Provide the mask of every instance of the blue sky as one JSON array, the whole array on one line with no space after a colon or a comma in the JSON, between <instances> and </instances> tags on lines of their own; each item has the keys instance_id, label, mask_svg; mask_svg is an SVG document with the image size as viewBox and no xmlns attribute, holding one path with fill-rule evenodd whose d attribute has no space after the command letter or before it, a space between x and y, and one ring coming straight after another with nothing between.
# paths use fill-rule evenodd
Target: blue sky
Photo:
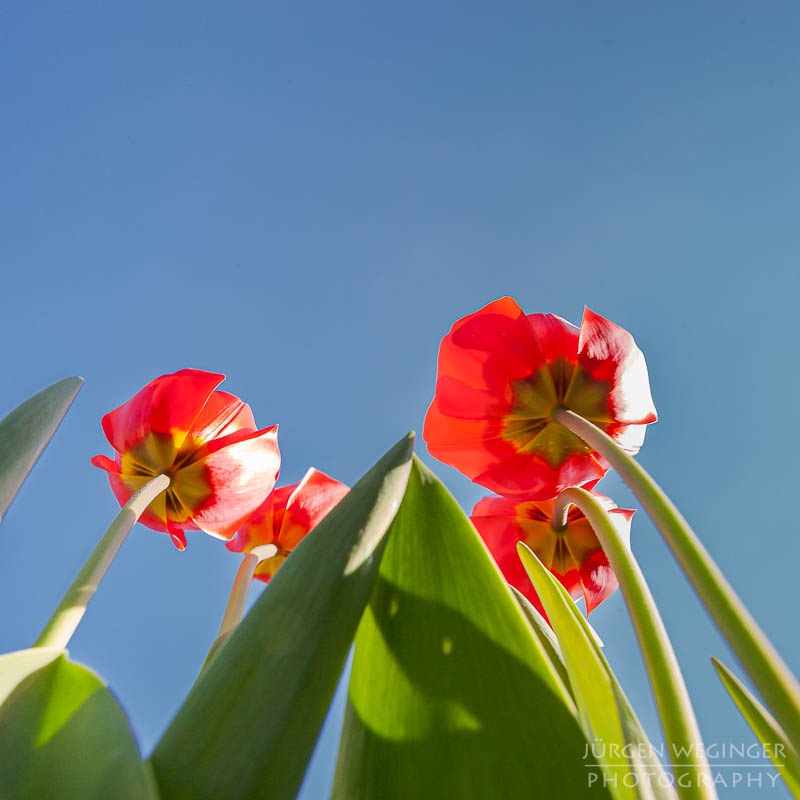
<instances>
[{"instance_id":1,"label":"blue sky","mask_svg":"<svg viewBox=\"0 0 800 800\"><path fill-rule=\"evenodd\" d=\"M454 320L507 293L530 312L548 310L578 323L584 304L631 330L647 358L660 422L650 429L640 459L671 494L794 670L800 672L793 568L800 554L793 504L799 434L790 419L799 390L796 341L800 112L800 10L791 3L556 4L530 3L88 3L7 3L0 9L0 250L4 301L0 323L5 371L0 414L59 378L80 373L87 383L61 429L9 512L0 531L0 608L0 650L28 647L117 508L102 473L88 465L92 454L108 451L99 418L159 374L190 366L225 372L225 388L251 403L260 426L281 423L282 482L296 481L311 464L351 484L405 431L420 428L433 389L437 344ZM145 751L151 747L178 706L215 634L239 560L199 533L181 555L163 535L136 528L72 642L72 655L103 673L127 709ZM733 662L642 512L633 522L632 541L673 637L707 742L751 740L713 675L709 655ZM611 660L654 737L658 726L623 604L616 595L592 616ZM429 458L421 452L468 511L483 492ZM320 797L331 758L329 747L305 789L307 798ZM600 486L621 505L636 505L615 477Z\"/></svg>"}]
</instances>

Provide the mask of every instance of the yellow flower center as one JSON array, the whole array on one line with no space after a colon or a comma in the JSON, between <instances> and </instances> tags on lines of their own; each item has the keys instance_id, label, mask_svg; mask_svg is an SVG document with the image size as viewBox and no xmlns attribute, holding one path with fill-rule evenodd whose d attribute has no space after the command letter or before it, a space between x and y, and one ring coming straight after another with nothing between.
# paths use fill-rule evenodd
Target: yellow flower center
<instances>
[{"instance_id":1,"label":"yellow flower center","mask_svg":"<svg viewBox=\"0 0 800 800\"><path fill-rule=\"evenodd\" d=\"M552 420L552 411L558 407L565 407L591 421L605 430L613 420L608 409L609 382L594 379L581 367L560 357L553 362L541 368L529 377L511 382L512 408L505 418L503 437L516 445L519 451L539 455L553 468L560 466L572 455L591 452L591 448L574 434Z\"/></svg>"},{"instance_id":2,"label":"yellow flower center","mask_svg":"<svg viewBox=\"0 0 800 800\"><path fill-rule=\"evenodd\" d=\"M171 436L150 432L138 446L121 455L121 473L131 486L137 488L148 480L160 474L167 474L172 481L168 490L157 497L149 507L150 511L162 519L166 519L179 525L191 519L212 493L208 480L205 465L194 461L204 442L176 430Z\"/></svg>"}]
</instances>

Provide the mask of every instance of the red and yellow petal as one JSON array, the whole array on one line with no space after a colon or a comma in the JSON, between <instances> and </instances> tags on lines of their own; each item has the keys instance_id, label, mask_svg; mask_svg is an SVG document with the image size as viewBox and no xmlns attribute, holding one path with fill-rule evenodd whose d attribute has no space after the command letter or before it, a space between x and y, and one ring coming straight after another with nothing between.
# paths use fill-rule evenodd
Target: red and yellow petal
<instances>
[{"instance_id":1,"label":"red and yellow petal","mask_svg":"<svg viewBox=\"0 0 800 800\"><path fill-rule=\"evenodd\" d=\"M267 498L253 513L238 531L234 537L226 543L226 548L233 552L248 552L254 548L263 545L275 544L275 505L276 497L284 490L276 489L269 494ZM282 487L287 488L291 491L291 487Z\"/></svg>"},{"instance_id":2,"label":"red and yellow petal","mask_svg":"<svg viewBox=\"0 0 800 800\"><path fill-rule=\"evenodd\" d=\"M268 583L277 571L283 564L288 556L288 553L280 551L273 557L260 561L256 567L254 577L266 583Z\"/></svg>"},{"instance_id":3,"label":"red and yellow petal","mask_svg":"<svg viewBox=\"0 0 800 800\"><path fill-rule=\"evenodd\" d=\"M280 468L280 456L277 440L277 425L258 431L239 431L208 443L201 449L197 459L176 474L173 488L176 495L192 512L192 521L199 529L223 539L229 540L264 501L274 487ZM210 489L208 496L197 505L197 498L204 484Z\"/></svg>"},{"instance_id":4,"label":"red and yellow petal","mask_svg":"<svg viewBox=\"0 0 800 800\"><path fill-rule=\"evenodd\" d=\"M526 494L538 498L551 497L566 486L593 483L604 475L609 465L578 437L551 419L554 408L566 407L602 428L629 452L636 453L644 438L644 424L656 420L643 356L628 332L587 309L580 329L552 314L525 315L511 298L503 298L456 322L440 346L435 397L426 415L423 436L433 456L461 471L476 482L502 494Z\"/></svg>"},{"instance_id":5,"label":"red and yellow petal","mask_svg":"<svg viewBox=\"0 0 800 800\"><path fill-rule=\"evenodd\" d=\"M297 545L330 511L349 491L348 487L311 467L300 482L275 489L244 525L233 540L227 543L227 548L235 552L248 552L261 545L274 544L278 547L278 554L273 558L288 555ZM261 570L260 577L273 574L274 570L265 568Z\"/></svg>"},{"instance_id":6,"label":"red and yellow petal","mask_svg":"<svg viewBox=\"0 0 800 800\"><path fill-rule=\"evenodd\" d=\"M150 382L131 399L103 417L102 427L110 443L118 452L125 453L142 443L151 432L174 440L176 450L180 447L216 386L224 379L224 375L192 369L184 369L172 374L162 376Z\"/></svg>"},{"instance_id":7,"label":"red and yellow petal","mask_svg":"<svg viewBox=\"0 0 800 800\"><path fill-rule=\"evenodd\" d=\"M248 430L255 431L257 427L252 411L248 405L236 396L223 391L217 390L210 395L197 417L192 423L189 433L195 439L204 442L223 437L240 430Z\"/></svg>"},{"instance_id":8,"label":"red and yellow petal","mask_svg":"<svg viewBox=\"0 0 800 800\"><path fill-rule=\"evenodd\" d=\"M517 543L522 541L534 552L575 599L583 596L588 614L617 588L617 581L598 540L588 521L574 506L569 515L566 530L555 532L551 524L555 500L538 500L496 496L482 499L476 505L471 516L472 521L508 582L525 595L531 602L538 603L533 587L525 572L516 550ZM612 522L624 541L629 541L632 510L617 508L609 498L593 491L594 496L607 511Z\"/></svg>"},{"instance_id":9,"label":"red and yellow petal","mask_svg":"<svg viewBox=\"0 0 800 800\"><path fill-rule=\"evenodd\" d=\"M299 483L294 487L285 504L285 511L281 517L277 540L283 550L290 553L304 537L322 521L332 509L350 491L347 486L312 467L306 473Z\"/></svg>"},{"instance_id":10,"label":"red and yellow petal","mask_svg":"<svg viewBox=\"0 0 800 800\"><path fill-rule=\"evenodd\" d=\"M517 543L524 540L513 515L504 512L506 508L513 508L513 502L506 498L488 497L478 502L473 511L471 519L506 581L520 592L544 615L544 610L516 550Z\"/></svg>"},{"instance_id":11,"label":"red and yellow petal","mask_svg":"<svg viewBox=\"0 0 800 800\"><path fill-rule=\"evenodd\" d=\"M121 472L116 462L103 455L92 457L91 462L94 466L106 470L110 486L116 499L121 506L128 502L132 495L148 482L153 476L125 474ZM182 533L182 528L175 525L174 521L168 519L167 504L168 490L156 497L139 518L139 522L153 530L170 534L180 550L185 547L185 538ZM189 522L185 527L197 529Z\"/></svg>"}]
</instances>

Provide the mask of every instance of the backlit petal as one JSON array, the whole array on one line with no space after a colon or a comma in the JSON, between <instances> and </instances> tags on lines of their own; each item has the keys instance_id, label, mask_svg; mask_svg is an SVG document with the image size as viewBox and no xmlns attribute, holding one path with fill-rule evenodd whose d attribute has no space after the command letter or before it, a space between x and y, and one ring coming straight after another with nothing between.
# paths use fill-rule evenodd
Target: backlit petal
<instances>
[{"instance_id":1,"label":"backlit petal","mask_svg":"<svg viewBox=\"0 0 800 800\"><path fill-rule=\"evenodd\" d=\"M422 434L432 455L468 476L473 481L502 494L524 494L538 498L552 497L567 486L594 483L604 475L609 465L577 436L551 419L555 408L567 408L603 429L628 452L635 453L644 440L644 425L656 419L643 356L628 332L586 308L581 329L553 314L524 314L512 298L503 298L456 322L442 341L439 352L435 394L426 416Z\"/></svg>"},{"instance_id":2,"label":"backlit petal","mask_svg":"<svg viewBox=\"0 0 800 800\"><path fill-rule=\"evenodd\" d=\"M457 321L442 342L439 355L439 373L460 379L464 383L479 388L484 386L496 389L505 385L512 380L526 377L545 361L541 345L526 315L512 298L504 297L487 305L478 311Z\"/></svg>"},{"instance_id":3,"label":"backlit petal","mask_svg":"<svg viewBox=\"0 0 800 800\"><path fill-rule=\"evenodd\" d=\"M302 479L294 488L285 505L285 512L282 516L277 540L284 551L291 552L305 535L318 525L330 511L350 490L347 486L312 467L306 473Z\"/></svg>"},{"instance_id":4,"label":"backlit petal","mask_svg":"<svg viewBox=\"0 0 800 800\"><path fill-rule=\"evenodd\" d=\"M229 393L217 390L212 393L197 417L192 423L190 432L192 436L202 441L208 441L215 438L223 437L239 430L256 430L257 427L250 407L239 398Z\"/></svg>"},{"instance_id":5,"label":"backlit petal","mask_svg":"<svg viewBox=\"0 0 800 800\"><path fill-rule=\"evenodd\" d=\"M103 417L102 427L111 445L119 452L126 452L142 442L150 432L176 438L175 445L178 449L215 387L224 379L224 375L191 369L184 369L172 374L161 376L148 384L128 401Z\"/></svg>"},{"instance_id":6,"label":"backlit petal","mask_svg":"<svg viewBox=\"0 0 800 800\"><path fill-rule=\"evenodd\" d=\"M199 508L193 509L193 520L199 529L224 539L230 539L249 517L264 501L273 488L280 469L280 455L277 442L277 426L259 431L241 431L208 444L202 458L181 471L178 479L193 483L201 478L207 481L211 489L210 498Z\"/></svg>"},{"instance_id":7,"label":"backlit petal","mask_svg":"<svg viewBox=\"0 0 800 800\"><path fill-rule=\"evenodd\" d=\"M651 423L657 421L657 414L651 396L648 373L643 353L636 345L630 333L614 323L586 308L580 330L579 354L581 364L597 379L610 382L611 388L609 400L611 412L615 421L623 423Z\"/></svg>"},{"instance_id":8,"label":"backlit petal","mask_svg":"<svg viewBox=\"0 0 800 800\"><path fill-rule=\"evenodd\" d=\"M250 407L236 396L215 389L224 376L199 370L185 369L153 380L128 402L103 417L103 429L116 452L114 460L102 455L95 456L91 463L107 472L112 490L120 504L125 503L134 491L162 472L170 477L170 486L151 503L139 520L148 527L168 533L177 547L182 550L186 545L185 530L202 530L222 538L229 538L272 491L280 466L276 426L258 431Z\"/></svg>"},{"instance_id":9,"label":"backlit petal","mask_svg":"<svg viewBox=\"0 0 800 800\"><path fill-rule=\"evenodd\" d=\"M545 360L550 363L560 357L574 360L578 353L579 339L579 329L571 323L556 315L539 313L527 315L527 319L538 341Z\"/></svg>"}]
</instances>

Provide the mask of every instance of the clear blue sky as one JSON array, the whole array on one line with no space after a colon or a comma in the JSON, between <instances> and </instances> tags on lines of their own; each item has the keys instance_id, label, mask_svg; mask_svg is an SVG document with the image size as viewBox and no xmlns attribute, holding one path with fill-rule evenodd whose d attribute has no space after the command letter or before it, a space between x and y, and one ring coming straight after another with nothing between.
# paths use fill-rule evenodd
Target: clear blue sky
<instances>
[{"instance_id":1,"label":"clear blue sky","mask_svg":"<svg viewBox=\"0 0 800 800\"><path fill-rule=\"evenodd\" d=\"M433 389L437 343L454 320L507 293L529 311L552 311L578 323L584 303L632 331L647 357L660 422L649 431L640 459L673 496L796 673L800 668L795 605L800 540L793 507L800 433L790 420L800 388L796 364L800 183L800 8L791 3L322 3L10 2L0 8L0 249L4 375L0 414L56 379L81 373L87 386L0 528L0 651L29 645L117 508L103 474L88 464L93 454L108 451L99 418L157 375L189 365L227 373L225 388L249 401L261 426L281 423L282 483L298 479L310 464L351 483L400 435L420 426ZM163 535L136 528L72 642L72 655L103 673L128 711L145 752L150 749L185 694L216 631L239 559L199 533L181 555ZM732 661L642 512L633 522L632 541L667 621L708 742L751 740L712 673L709 654ZM623 604L616 595L592 616L614 665L654 737L658 728ZM428 458L422 453L468 510L482 493L462 477ZM323 797L332 757L328 747L306 787L306 799ZM633 502L614 477L599 487L623 505Z\"/></svg>"}]
</instances>

